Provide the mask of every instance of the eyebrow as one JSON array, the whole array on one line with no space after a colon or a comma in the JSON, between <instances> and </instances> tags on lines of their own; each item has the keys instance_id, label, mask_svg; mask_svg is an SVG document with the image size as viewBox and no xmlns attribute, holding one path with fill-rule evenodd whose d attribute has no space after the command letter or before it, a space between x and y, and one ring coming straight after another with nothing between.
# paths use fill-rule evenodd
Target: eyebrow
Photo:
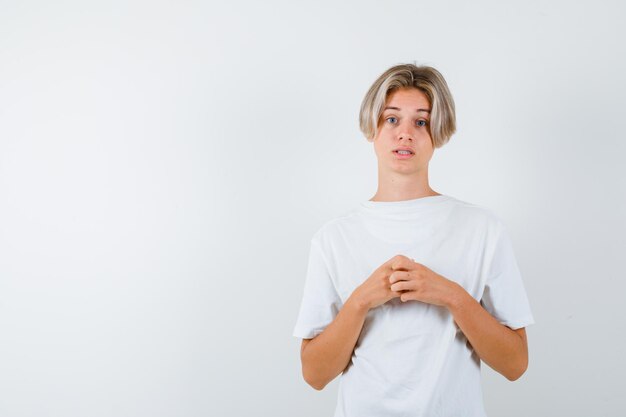
<instances>
[{"instance_id":1,"label":"eyebrow","mask_svg":"<svg viewBox=\"0 0 626 417\"><path fill-rule=\"evenodd\" d=\"M396 107L388 106L384 108L383 111L386 110L390 109L395 110L400 110L400 108ZM417 112L425 112L430 114L430 110L428 109L417 109Z\"/></svg>"}]
</instances>

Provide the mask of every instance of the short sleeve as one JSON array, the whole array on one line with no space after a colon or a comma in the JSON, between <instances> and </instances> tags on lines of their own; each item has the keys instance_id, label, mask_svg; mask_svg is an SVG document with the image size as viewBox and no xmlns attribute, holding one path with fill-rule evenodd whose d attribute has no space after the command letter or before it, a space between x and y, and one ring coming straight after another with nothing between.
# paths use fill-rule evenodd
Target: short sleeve
<instances>
[{"instance_id":1,"label":"short sleeve","mask_svg":"<svg viewBox=\"0 0 626 417\"><path fill-rule=\"evenodd\" d=\"M483 307L502 324L514 330L534 324L534 320L520 272L514 253L512 243L505 228L500 221L496 234L495 245L489 264L488 273L482 298L480 302Z\"/></svg>"},{"instance_id":2,"label":"short sleeve","mask_svg":"<svg viewBox=\"0 0 626 417\"><path fill-rule=\"evenodd\" d=\"M308 339L313 338L321 333L332 321L338 313L343 304L334 285L321 247L318 241L312 238L310 246L308 265L303 295L299 312L293 332L293 336Z\"/></svg>"}]
</instances>

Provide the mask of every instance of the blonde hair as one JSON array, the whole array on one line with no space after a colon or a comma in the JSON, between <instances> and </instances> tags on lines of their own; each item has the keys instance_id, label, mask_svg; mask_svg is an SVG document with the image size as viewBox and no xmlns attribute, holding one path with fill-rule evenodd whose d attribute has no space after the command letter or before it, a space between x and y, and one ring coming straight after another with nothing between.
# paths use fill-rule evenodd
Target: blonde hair
<instances>
[{"instance_id":1,"label":"blonde hair","mask_svg":"<svg viewBox=\"0 0 626 417\"><path fill-rule=\"evenodd\" d=\"M438 148L447 143L456 130L455 104L446 82L441 73L432 67L423 65L419 66L412 64L399 64L388 69L376 79L367 92L362 102L359 115L359 121L360 129L369 142L377 136L381 114L388 98L391 93L398 89L415 88L421 91L427 96L431 108L429 125L429 131L434 147Z\"/></svg>"}]
</instances>

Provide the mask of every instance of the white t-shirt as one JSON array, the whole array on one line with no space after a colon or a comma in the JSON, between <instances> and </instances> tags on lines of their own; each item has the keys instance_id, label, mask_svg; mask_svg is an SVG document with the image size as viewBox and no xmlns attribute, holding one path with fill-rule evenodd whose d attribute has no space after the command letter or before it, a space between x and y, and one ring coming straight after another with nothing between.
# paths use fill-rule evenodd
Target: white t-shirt
<instances>
[{"instance_id":1,"label":"white t-shirt","mask_svg":"<svg viewBox=\"0 0 626 417\"><path fill-rule=\"evenodd\" d=\"M386 202L365 201L346 214L325 223L311 239L308 267L302 302L293 333L297 338L312 338L321 333L334 318L354 289L367 279L375 269L395 255L402 254L459 284L501 323L513 329L529 326L534 321L510 240L501 220L491 210L444 195L437 195L402 201ZM446 308L413 300L404 302L394 298L368 312L349 365L340 376L338 396L334 417L450 416L485 417L480 375L480 360Z\"/></svg>"}]
</instances>

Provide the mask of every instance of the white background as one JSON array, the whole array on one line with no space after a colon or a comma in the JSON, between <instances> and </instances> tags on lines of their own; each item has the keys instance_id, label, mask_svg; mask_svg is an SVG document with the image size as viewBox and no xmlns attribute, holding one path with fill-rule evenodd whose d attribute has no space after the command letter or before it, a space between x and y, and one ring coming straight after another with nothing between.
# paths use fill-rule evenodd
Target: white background
<instances>
[{"instance_id":1,"label":"white background","mask_svg":"<svg viewBox=\"0 0 626 417\"><path fill-rule=\"evenodd\" d=\"M444 74L457 104L458 132L430 161L430 181L436 191L495 210L509 230L537 324L528 327L530 366L521 379L512 383L483 364L485 403L490 416L624 416L626 404L620 382L626 372L623 301L626 212L624 112L626 103L624 5L619 1L443 2L397 1L308 2L83 2L0 2L0 416L331 416L335 406L337 379L319 393L302 381L298 340L291 335L302 295L310 237L323 223L375 195L377 177L375 151L358 130L358 106L371 83L389 66L408 62L435 66Z\"/></svg>"}]
</instances>

